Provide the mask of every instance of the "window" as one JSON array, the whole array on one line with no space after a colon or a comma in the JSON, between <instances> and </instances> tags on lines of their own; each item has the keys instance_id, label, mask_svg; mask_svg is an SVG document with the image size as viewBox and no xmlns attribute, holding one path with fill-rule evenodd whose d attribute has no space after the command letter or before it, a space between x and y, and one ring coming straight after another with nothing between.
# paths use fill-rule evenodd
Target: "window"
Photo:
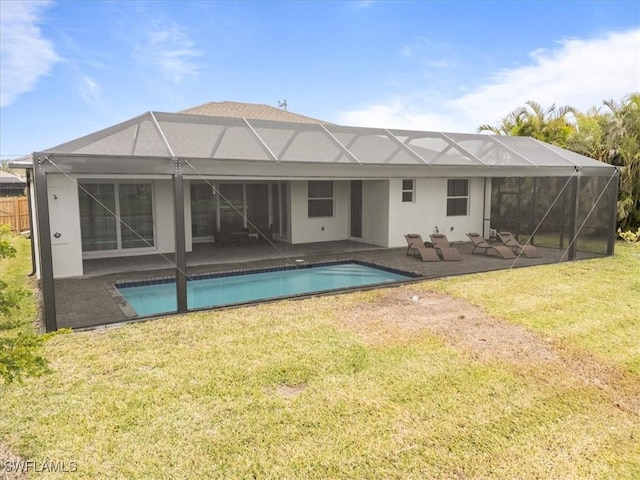
<instances>
[{"instance_id":1,"label":"window","mask_svg":"<svg viewBox=\"0 0 640 480\"><path fill-rule=\"evenodd\" d=\"M447 216L466 216L468 208L468 179L448 179L447 196Z\"/></svg>"},{"instance_id":2,"label":"window","mask_svg":"<svg viewBox=\"0 0 640 480\"><path fill-rule=\"evenodd\" d=\"M308 181L308 217L333 217L333 181Z\"/></svg>"},{"instance_id":3,"label":"window","mask_svg":"<svg viewBox=\"0 0 640 480\"><path fill-rule=\"evenodd\" d=\"M415 183L413 179L403 179L402 182L402 203L414 203L414 195Z\"/></svg>"},{"instance_id":4,"label":"window","mask_svg":"<svg viewBox=\"0 0 640 480\"><path fill-rule=\"evenodd\" d=\"M152 189L152 185L148 183L83 183L79 191L79 199L82 247L83 252L98 251L107 251L150 247L154 247L154 235ZM113 214L117 215L122 221L117 221Z\"/></svg>"}]
</instances>

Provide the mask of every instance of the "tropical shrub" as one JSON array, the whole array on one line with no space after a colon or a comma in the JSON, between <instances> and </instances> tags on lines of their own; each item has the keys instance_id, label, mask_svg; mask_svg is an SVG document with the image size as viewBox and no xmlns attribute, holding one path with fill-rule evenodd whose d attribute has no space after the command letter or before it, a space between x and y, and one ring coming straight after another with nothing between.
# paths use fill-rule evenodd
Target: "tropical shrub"
<instances>
[{"instance_id":1,"label":"tropical shrub","mask_svg":"<svg viewBox=\"0 0 640 480\"><path fill-rule=\"evenodd\" d=\"M617 232L619 237L626 241L627 242L631 243L635 243L640 242L640 228L639 228L634 232L630 230L624 231L621 230L623 229L618 228Z\"/></svg>"},{"instance_id":2,"label":"tropical shrub","mask_svg":"<svg viewBox=\"0 0 640 480\"><path fill-rule=\"evenodd\" d=\"M21 287L12 277L10 286L4 279L0 279L0 383L9 384L15 381L21 381L24 376L37 375L47 372L47 360L39 354L39 349L48 337L35 332L33 325L35 319L21 311L32 300L30 291ZM19 262L21 258L14 258L21 254L14 245L22 239L18 236L10 233L8 225L0 225L0 270L3 276L11 276L7 273L10 269L8 263L15 260Z\"/></svg>"}]
</instances>

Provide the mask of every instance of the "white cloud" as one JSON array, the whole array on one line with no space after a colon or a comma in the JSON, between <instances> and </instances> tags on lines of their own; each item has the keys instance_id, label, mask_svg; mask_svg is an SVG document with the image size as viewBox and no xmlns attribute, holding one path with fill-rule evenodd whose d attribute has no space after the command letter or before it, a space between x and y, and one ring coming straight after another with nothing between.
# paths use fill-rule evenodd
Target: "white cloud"
<instances>
[{"instance_id":1,"label":"white cloud","mask_svg":"<svg viewBox=\"0 0 640 480\"><path fill-rule=\"evenodd\" d=\"M144 43L136 46L134 50L134 57L143 64L151 64L160 69L168 79L178 84L188 77L197 76L198 66L192 59L203 54L194 48L194 43L181 27L175 24L164 25L160 24L150 31Z\"/></svg>"},{"instance_id":2,"label":"white cloud","mask_svg":"<svg viewBox=\"0 0 640 480\"><path fill-rule=\"evenodd\" d=\"M1 1L0 6L0 75L2 79L0 86L0 108L9 105L20 95L34 89L39 78L49 73L56 62L60 61L51 42L43 38L38 24L42 23L43 10L51 3L47 1Z\"/></svg>"},{"instance_id":3,"label":"white cloud","mask_svg":"<svg viewBox=\"0 0 640 480\"><path fill-rule=\"evenodd\" d=\"M90 77L84 76L81 81L82 82L79 88L80 94L84 100L93 105L100 103L102 100L102 90L100 85L94 80Z\"/></svg>"},{"instance_id":4,"label":"white cloud","mask_svg":"<svg viewBox=\"0 0 640 480\"><path fill-rule=\"evenodd\" d=\"M495 72L489 81L458 97L448 97L444 94L419 92L415 94L402 94L390 99L340 114L340 122L353 125L448 131L474 132L480 124L495 124L504 116L529 100L533 100L546 107L555 105L570 105L584 111L593 106L600 106L603 100L612 99L618 101L627 94L640 90L640 29L626 32L611 33L605 37L587 40L570 39L560 42L558 48L553 50L538 50L531 53L529 64Z\"/></svg>"}]
</instances>

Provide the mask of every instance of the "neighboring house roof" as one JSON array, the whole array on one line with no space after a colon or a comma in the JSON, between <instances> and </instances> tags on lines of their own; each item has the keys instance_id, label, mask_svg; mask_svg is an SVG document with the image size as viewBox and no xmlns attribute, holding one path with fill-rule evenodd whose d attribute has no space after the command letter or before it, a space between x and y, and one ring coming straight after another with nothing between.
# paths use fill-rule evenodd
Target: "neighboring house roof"
<instances>
[{"instance_id":1,"label":"neighboring house roof","mask_svg":"<svg viewBox=\"0 0 640 480\"><path fill-rule=\"evenodd\" d=\"M4 185L10 184L14 184L26 186L26 180L15 174L1 170L0 171L0 182Z\"/></svg>"},{"instance_id":2,"label":"neighboring house roof","mask_svg":"<svg viewBox=\"0 0 640 480\"><path fill-rule=\"evenodd\" d=\"M210 102L178 112L180 113L220 117L243 118L251 119L291 122L323 124L331 124L328 122L290 112L281 108L278 108L267 105L225 101L223 102Z\"/></svg>"},{"instance_id":3,"label":"neighboring house roof","mask_svg":"<svg viewBox=\"0 0 640 480\"><path fill-rule=\"evenodd\" d=\"M592 167L604 172L614 167L576 153L527 137L500 136L481 134L466 134L339 126L335 125L209 116L178 113L148 112L128 121L44 151L46 153L81 155L116 156L129 159L133 157L173 157L193 159L256 161L283 163L291 162L325 164L329 175L333 164L351 164L394 167L497 167L512 168L561 167L564 171Z\"/></svg>"}]
</instances>

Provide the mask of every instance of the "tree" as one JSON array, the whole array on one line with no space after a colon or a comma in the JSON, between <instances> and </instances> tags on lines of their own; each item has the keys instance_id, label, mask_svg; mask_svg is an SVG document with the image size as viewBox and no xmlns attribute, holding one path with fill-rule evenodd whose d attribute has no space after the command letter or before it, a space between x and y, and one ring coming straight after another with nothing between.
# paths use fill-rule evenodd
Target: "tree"
<instances>
[{"instance_id":1,"label":"tree","mask_svg":"<svg viewBox=\"0 0 640 480\"><path fill-rule=\"evenodd\" d=\"M591 109L586 115L578 114L575 132L568 138L568 148L576 152L619 167L620 173L620 179L618 205L618 227L624 231L640 227L640 93L632 93L626 97L619 103L609 100L603 102L604 110Z\"/></svg>"},{"instance_id":2,"label":"tree","mask_svg":"<svg viewBox=\"0 0 640 480\"><path fill-rule=\"evenodd\" d=\"M566 106L558 108L554 105L545 110L540 104L530 101L502 118L498 126L482 125L477 130L512 136L527 136L571 150L597 160L617 166L620 170L620 185L618 203L618 227L624 230L640 228L640 93L631 93L619 103L612 100L603 101L601 109L592 108L583 114L572 107Z\"/></svg>"},{"instance_id":3,"label":"tree","mask_svg":"<svg viewBox=\"0 0 640 480\"><path fill-rule=\"evenodd\" d=\"M533 101L527 101L525 105L518 108L503 118L498 126L481 125L478 130L513 136L529 136L545 142L564 147L569 136L574 130L573 120L576 114L575 109L569 106L556 107L555 104L545 110L541 105Z\"/></svg>"}]
</instances>

